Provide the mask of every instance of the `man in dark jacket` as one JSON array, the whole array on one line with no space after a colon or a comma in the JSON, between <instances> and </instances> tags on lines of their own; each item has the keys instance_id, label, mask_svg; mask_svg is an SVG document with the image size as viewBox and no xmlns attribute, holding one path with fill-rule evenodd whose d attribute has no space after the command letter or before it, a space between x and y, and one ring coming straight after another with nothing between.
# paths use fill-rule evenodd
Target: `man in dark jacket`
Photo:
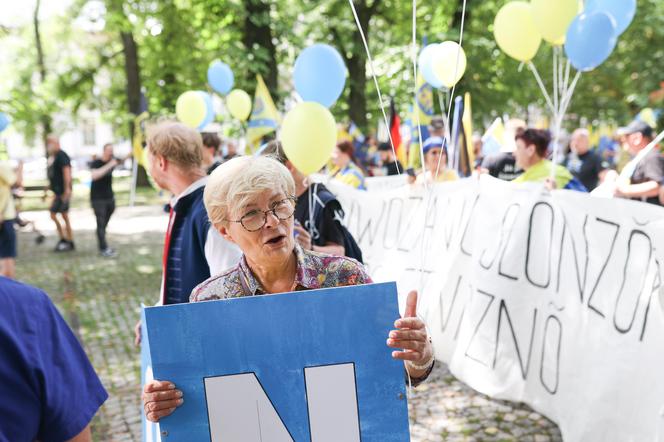
<instances>
[{"instance_id":1,"label":"man in dark jacket","mask_svg":"<svg viewBox=\"0 0 664 442\"><path fill-rule=\"evenodd\" d=\"M161 294L159 303L164 305L188 302L190 293L194 287L208 278L236 265L241 255L239 248L226 240L210 225L203 201L203 191L208 178L202 166L203 146L200 133L180 123L172 122L164 122L154 127L149 131L148 142L149 172L158 186L174 195L170 205L170 213L164 248ZM140 343L140 321L136 328L136 343Z\"/></svg>"}]
</instances>

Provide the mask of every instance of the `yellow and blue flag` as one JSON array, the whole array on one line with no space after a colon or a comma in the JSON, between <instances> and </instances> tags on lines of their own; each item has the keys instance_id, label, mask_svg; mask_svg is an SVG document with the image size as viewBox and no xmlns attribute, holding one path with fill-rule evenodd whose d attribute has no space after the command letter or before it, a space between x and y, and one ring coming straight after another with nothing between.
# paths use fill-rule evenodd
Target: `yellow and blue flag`
<instances>
[{"instance_id":1,"label":"yellow and blue flag","mask_svg":"<svg viewBox=\"0 0 664 442\"><path fill-rule=\"evenodd\" d=\"M482 137L483 146L482 147L482 152L484 156L487 156L501 151L503 147L505 135L505 129L502 118L497 117Z\"/></svg>"},{"instance_id":2,"label":"yellow and blue flag","mask_svg":"<svg viewBox=\"0 0 664 442\"><path fill-rule=\"evenodd\" d=\"M257 75L257 84L251 117L248 124L247 135L247 141L249 149L254 152L257 149L262 137L276 130L280 123L281 119L267 87L264 82L261 75Z\"/></svg>"},{"instance_id":3,"label":"yellow and blue flag","mask_svg":"<svg viewBox=\"0 0 664 442\"><path fill-rule=\"evenodd\" d=\"M472 136L473 132L472 118L471 95L467 91L464 95L464 106L462 120L467 152L468 152L468 159L471 170L471 173L474 167L475 161L475 155L472 142L473 138Z\"/></svg>"},{"instance_id":4,"label":"yellow and blue flag","mask_svg":"<svg viewBox=\"0 0 664 442\"><path fill-rule=\"evenodd\" d=\"M411 129L411 139L408 157L408 166L418 170L421 166L419 147L418 121L419 119L419 130L421 133L423 143L429 137L428 125L430 124L434 114L434 94L432 86L427 83L421 75L418 75L417 92L411 112L411 116L408 122Z\"/></svg>"}]
</instances>

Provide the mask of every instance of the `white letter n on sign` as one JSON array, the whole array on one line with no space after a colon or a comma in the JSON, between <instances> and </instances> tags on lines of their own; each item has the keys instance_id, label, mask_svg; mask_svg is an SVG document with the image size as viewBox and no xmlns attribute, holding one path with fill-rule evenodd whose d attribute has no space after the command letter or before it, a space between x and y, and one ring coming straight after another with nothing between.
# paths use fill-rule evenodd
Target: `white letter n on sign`
<instances>
[{"instance_id":1,"label":"white letter n on sign","mask_svg":"<svg viewBox=\"0 0 664 442\"><path fill-rule=\"evenodd\" d=\"M356 389L354 363L340 364L305 368L305 377L310 428L312 442L360 442L359 416Z\"/></svg>"},{"instance_id":2,"label":"white letter n on sign","mask_svg":"<svg viewBox=\"0 0 664 442\"><path fill-rule=\"evenodd\" d=\"M230 442L234 441L251 442L294 442L292 438L262 387L254 373L242 374L205 378L205 390L210 428L211 442Z\"/></svg>"},{"instance_id":3,"label":"white letter n on sign","mask_svg":"<svg viewBox=\"0 0 664 442\"><path fill-rule=\"evenodd\" d=\"M212 442L239 441L246 442L294 442L293 438L254 373L240 374L205 378L205 389L211 437ZM355 379L354 363L304 368L310 433L312 442L360 442L359 418Z\"/></svg>"}]
</instances>

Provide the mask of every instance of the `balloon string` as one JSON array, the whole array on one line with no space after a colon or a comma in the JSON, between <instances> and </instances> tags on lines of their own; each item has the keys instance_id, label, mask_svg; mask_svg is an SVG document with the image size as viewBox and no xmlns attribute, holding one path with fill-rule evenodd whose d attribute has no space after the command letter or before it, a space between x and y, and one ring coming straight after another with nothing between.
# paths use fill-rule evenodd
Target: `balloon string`
<instances>
[{"instance_id":1,"label":"balloon string","mask_svg":"<svg viewBox=\"0 0 664 442\"><path fill-rule=\"evenodd\" d=\"M448 105L447 116L445 121L448 150L448 165L449 163L449 156L451 141L451 133L449 123L456 85L456 82L452 87L451 93L448 92ZM463 40L466 9L466 0L464 0L462 7L462 15L460 27L459 44L459 50L457 51L454 78L456 80L459 65L459 61L462 49ZM439 157L434 180L437 180L439 174L442 157L442 154ZM455 160L456 162L456 154L455 156ZM455 162L455 168L457 165Z\"/></svg>"},{"instance_id":2,"label":"balloon string","mask_svg":"<svg viewBox=\"0 0 664 442\"><path fill-rule=\"evenodd\" d=\"M425 234L426 233L427 219L430 209L432 196L432 192L427 187L427 199L425 207L424 216L425 224L422 233L422 253L420 283L421 291L423 294L424 286L424 263L426 259ZM460 27L459 42L459 48L457 52L454 79L456 80L462 48L465 22L466 8L466 0L463 0L462 15ZM452 87L451 93L447 88L448 106L446 120L445 118L446 136L448 141L447 145L450 146L450 127L449 123L456 83ZM416 5L416 0L413 0L413 37L415 42L416 15L415 17ZM440 167L442 158L442 153L438 159L435 176L433 174L433 183L436 182L440 171ZM422 163L424 167L424 160L423 147L421 147L422 155ZM448 152L447 159L449 165L449 154L450 150L448 146ZM424 177L426 183L426 168L424 168ZM435 233L437 225L431 232ZM420 298L418 296L418 303Z\"/></svg>"},{"instance_id":3,"label":"balloon string","mask_svg":"<svg viewBox=\"0 0 664 442\"><path fill-rule=\"evenodd\" d=\"M567 60L566 64L565 75L563 85L563 91L567 92L568 90L569 81L570 75L571 64L569 60Z\"/></svg>"},{"instance_id":4,"label":"balloon string","mask_svg":"<svg viewBox=\"0 0 664 442\"><path fill-rule=\"evenodd\" d=\"M569 88L562 99L560 111L556 116L555 121L556 126L555 127L556 130L554 140L554 148L552 157L551 174L550 173L551 178L555 177L556 161L560 147L558 141L559 133L561 129L563 120L571 100L573 93L582 73L578 70Z\"/></svg>"},{"instance_id":5,"label":"balloon string","mask_svg":"<svg viewBox=\"0 0 664 442\"><path fill-rule=\"evenodd\" d=\"M558 82L560 91L559 92L559 96L562 98L567 91L566 86L564 83L564 73L565 69L564 64L565 64L563 51L562 47L558 47L559 58L558 75L559 75Z\"/></svg>"},{"instance_id":6,"label":"balloon string","mask_svg":"<svg viewBox=\"0 0 664 442\"><path fill-rule=\"evenodd\" d=\"M369 49L367 41L354 5L353 0L348 0L351 7L356 24L361 36L368 59L371 72L377 92L382 113L387 130L389 139L395 159L397 158L396 148L395 148L391 133L389 124L376 74L375 72L373 60ZM396 166L398 175L401 175L401 171L397 161Z\"/></svg>"},{"instance_id":7,"label":"balloon string","mask_svg":"<svg viewBox=\"0 0 664 442\"><path fill-rule=\"evenodd\" d=\"M420 159L423 171L425 195L429 196L430 192L426 177L426 168L424 156L420 117L420 111L418 99L418 89L419 91L418 79L417 55L418 55L417 35L416 31L417 27L417 9L416 0L412 0L412 44L411 55L413 67L414 81L414 107L415 119L419 143L419 149ZM427 219L426 221L427 212L425 207L423 216L424 224L424 228L422 232L422 246L420 249L420 277L416 307L416 312L419 312L419 305L424 293L424 262L425 258L424 235L426 229ZM408 375L408 398L412 398L412 385L408 368L408 364L404 364Z\"/></svg>"},{"instance_id":8,"label":"balloon string","mask_svg":"<svg viewBox=\"0 0 664 442\"><path fill-rule=\"evenodd\" d=\"M528 62L528 66L535 77L542 93L546 101L549 108L554 116L556 115L556 110L546 89L538 72L536 66L532 62Z\"/></svg>"},{"instance_id":9,"label":"balloon string","mask_svg":"<svg viewBox=\"0 0 664 442\"><path fill-rule=\"evenodd\" d=\"M463 35L465 19L466 5L466 0L464 0L462 8L462 16L460 28L459 46L459 50L457 52L454 76L455 81L458 73L459 61L461 53L463 40ZM448 121L451 113L452 102L454 98L454 94L457 82L455 82L452 87L447 115Z\"/></svg>"},{"instance_id":10,"label":"balloon string","mask_svg":"<svg viewBox=\"0 0 664 442\"><path fill-rule=\"evenodd\" d=\"M553 59L553 65L552 69L553 73L553 102L555 110L559 110L559 100L558 98L559 94L558 71L558 49L555 45L552 49Z\"/></svg>"},{"instance_id":11,"label":"balloon string","mask_svg":"<svg viewBox=\"0 0 664 442\"><path fill-rule=\"evenodd\" d=\"M414 81L414 108L419 144L420 159L423 171L423 183L425 191L425 195L429 196L429 187L426 175L426 166L424 156L423 144L420 117L419 119L420 112L418 100L418 85L417 52L417 9L416 0L412 0L412 45L411 56L413 65ZM425 256L424 237L422 237L422 246L420 250L420 279L416 311L424 292L424 264ZM424 223L423 236L426 229L427 219L426 221L427 212L425 204L423 216Z\"/></svg>"},{"instance_id":12,"label":"balloon string","mask_svg":"<svg viewBox=\"0 0 664 442\"><path fill-rule=\"evenodd\" d=\"M562 111L563 114L566 113L568 107L571 101L572 95L581 76L581 72L579 71L578 71L575 76L571 84L569 89L566 93L563 110Z\"/></svg>"}]
</instances>

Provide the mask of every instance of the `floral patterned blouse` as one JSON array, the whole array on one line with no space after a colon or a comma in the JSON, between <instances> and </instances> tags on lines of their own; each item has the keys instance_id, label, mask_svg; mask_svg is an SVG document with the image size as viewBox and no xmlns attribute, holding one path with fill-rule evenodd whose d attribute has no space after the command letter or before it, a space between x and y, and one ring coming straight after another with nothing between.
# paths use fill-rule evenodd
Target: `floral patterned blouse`
<instances>
[{"instance_id":1,"label":"floral patterned blouse","mask_svg":"<svg viewBox=\"0 0 664 442\"><path fill-rule=\"evenodd\" d=\"M347 257L333 256L302 249L299 245L295 244L295 251L297 262L297 271L293 291L316 289L367 284L373 282L361 264L355 260ZM213 300L265 294L266 292L248 267L244 255L236 267L210 278L195 287L190 296L190 302Z\"/></svg>"},{"instance_id":2,"label":"floral patterned blouse","mask_svg":"<svg viewBox=\"0 0 664 442\"><path fill-rule=\"evenodd\" d=\"M303 249L296 243L295 250L297 261L297 268L293 291L338 287L367 284L373 283L362 264L351 258L338 256L333 256ZM211 277L194 288L190 297L190 302L207 301L265 294L266 292L262 287L247 265L246 258L243 256L237 266L218 275ZM410 377L411 385L416 386L427 379L433 368L433 363L421 378ZM405 370L405 378L408 383L408 374Z\"/></svg>"}]
</instances>

